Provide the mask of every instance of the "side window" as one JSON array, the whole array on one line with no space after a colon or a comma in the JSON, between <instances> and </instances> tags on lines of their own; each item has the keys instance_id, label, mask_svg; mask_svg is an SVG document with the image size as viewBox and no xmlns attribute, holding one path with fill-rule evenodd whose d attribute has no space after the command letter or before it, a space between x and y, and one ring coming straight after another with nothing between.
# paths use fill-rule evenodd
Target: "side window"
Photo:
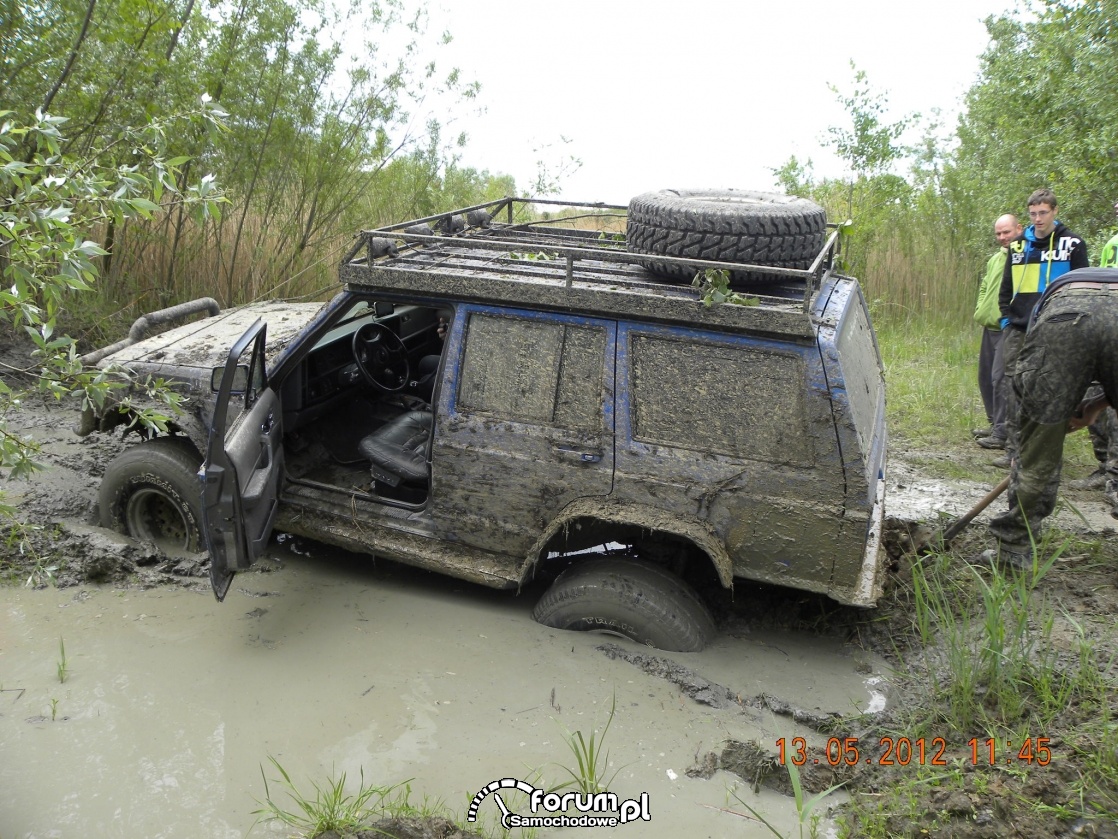
<instances>
[{"instance_id":1,"label":"side window","mask_svg":"<svg viewBox=\"0 0 1118 839\"><path fill-rule=\"evenodd\" d=\"M264 341L260 340L255 343L252 353L248 392L246 396L246 408L252 405L266 386L265 372Z\"/></svg>"},{"instance_id":2,"label":"side window","mask_svg":"<svg viewBox=\"0 0 1118 839\"><path fill-rule=\"evenodd\" d=\"M596 428L601 426L602 402L602 377L606 339L604 329L563 323L474 313L467 324L466 345L457 400L460 409L492 415L496 418L569 428Z\"/></svg>"},{"instance_id":3,"label":"side window","mask_svg":"<svg viewBox=\"0 0 1118 839\"><path fill-rule=\"evenodd\" d=\"M632 431L634 438L642 442L716 453L737 458L782 463L810 464L811 448L807 437L803 396L805 371L802 357L723 344L694 343L636 333L631 339Z\"/></svg>"}]
</instances>

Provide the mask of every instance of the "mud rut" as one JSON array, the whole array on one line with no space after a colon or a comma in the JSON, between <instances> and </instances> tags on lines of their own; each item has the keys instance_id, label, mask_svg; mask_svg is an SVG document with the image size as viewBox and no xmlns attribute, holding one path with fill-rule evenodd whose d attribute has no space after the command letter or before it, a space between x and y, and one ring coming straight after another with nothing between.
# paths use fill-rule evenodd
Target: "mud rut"
<instances>
[{"instance_id":1,"label":"mud rut","mask_svg":"<svg viewBox=\"0 0 1118 839\"><path fill-rule=\"evenodd\" d=\"M5 576L21 585L31 577L41 586L49 567L57 588L129 590L150 588L208 590L205 556L171 557L93 526L96 489L106 464L123 445L119 437L96 434L81 440L68 430L77 415L70 405L30 400L9 418L9 424L38 441L46 471L27 484L7 482L4 487L24 523L42 527L28 539L33 550L19 553L10 549L2 560ZM685 775L724 788L740 779L743 790L765 790L787 798L792 792L787 772L778 764L774 741L734 736L741 719L783 720L821 745L829 737L857 736L866 743L893 729L914 685L892 678L885 710L851 716L849 707L825 707L797 696L796 681L767 671L777 689L747 692L712 675L702 655L685 660L598 639L592 649L618 678L631 679L636 672L661 684L683 709L700 709L726 733L720 741L706 739L694 751ZM866 612L841 607L821 597L762 586L740 586L733 599L716 603L723 643L740 646L812 643L841 648L858 678L883 670L886 658L899 667L908 656L911 626L905 581L906 558L895 561L894 582L879 609ZM1117 829L1094 821L1064 822L1021 805L1020 800L1065 806L1076 771L1065 762L1046 775L1033 772L1025 784L1006 774L976 783L984 767L964 767L976 782L949 793L929 784L924 791L926 811L940 814L940 827L929 833L898 825L902 835L977 837L1062 835L1118 836ZM1077 511L1062 510L1058 525L1087 539L1101 539L1110 562L1085 567L1074 554L1055 570L1049 583L1050 593L1063 610L1090 626L1118 611L1118 564L1113 543L1114 521L1101 501L1084 494L1074 498ZM891 464L889 540L897 556L916 521L955 516L967 509L989 487L924 479L915 468L895 461ZM813 793L844 782L851 791L871 794L889 786L903 769L865 766L831 768L826 760L804 766L804 786ZM451 823L432 818L426 825L396 824L397 835L455 835ZM981 550L983 516L962 540L963 549ZM289 538L273 550L297 555L301 547ZM0 725L19 715L9 708L0 713ZM268 571L283 573L283 563L268 563ZM788 797L789 828L795 825L794 810ZM1113 649L1113 633L1098 640ZM823 755L820 745L813 745L808 755ZM965 459L968 452L941 454Z\"/></svg>"}]
</instances>

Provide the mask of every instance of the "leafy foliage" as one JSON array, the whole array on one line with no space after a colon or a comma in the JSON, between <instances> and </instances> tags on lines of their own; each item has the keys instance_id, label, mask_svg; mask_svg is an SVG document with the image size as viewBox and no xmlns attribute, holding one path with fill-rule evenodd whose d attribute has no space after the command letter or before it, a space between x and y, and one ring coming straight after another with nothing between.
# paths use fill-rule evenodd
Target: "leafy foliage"
<instances>
[{"instance_id":1,"label":"leafy foliage","mask_svg":"<svg viewBox=\"0 0 1118 839\"><path fill-rule=\"evenodd\" d=\"M118 142L120 127L164 120L205 96L229 115L222 133L196 123L166 138L169 158L181 161L183 177L196 180L195 171L212 172L229 197L228 209L209 226L199 226L179 207L155 220L141 215L110 219L101 229L103 302L95 311L122 304L128 312L109 311L119 329L137 314L196 296L214 296L227 305L256 299L300 282L332 284L336 258L355 229L444 209L445 199L500 190L500 196L515 192L511 180L457 167L457 156L466 137L448 131L443 117L432 118L433 105L470 107L479 89L456 68L442 69L434 59L450 35L431 33L426 8L397 0L348 0L327 4L311 0L79 0L0 0L0 89L12 107L66 115L68 131L60 152L88 158L96 151L105 167L129 165L131 148ZM396 160L406 164L387 171Z\"/></svg>"},{"instance_id":2,"label":"leafy foliage","mask_svg":"<svg viewBox=\"0 0 1118 839\"><path fill-rule=\"evenodd\" d=\"M691 285L699 290L700 302L708 308L713 305L726 304L746 306L757 306L761 304L758 298L745 296L729 289L729 272L723 269L706 269L696 274Z\"/></svg>"},{"instance_id":3,"label":"leafy foliage","mask_svg":"<svg viewBox=\"0 0 1118 839\"><path fill-rule=\"evenodd\" d=\"M852 63L853 89L846 95L835 86L830 86L849 116L850 127L834 126L828 129L829 144L850 169L847 179L813 180L810 161L802 163L793 157L772 172L785 192L811 197L823 206L832 220L845 220L844 257L849 271L858 276L865 276L870 251L890 239L910 221L906 215L916 193L908 181L895 171L914 151L900 141L905 132L919 121L919 114L909 114L894 122L886 122L887 97L872 88L866 75Z\"/></svg>"},{"instance_id":4,"label":"leafy foliage","mask_svg":"<svg viewBox=\"0 0 1118 839\"><path fill-rule=\"evenodd\" d=\"M133 380L121 372L83 369L73 339L56 335L57 320L65 304L92 289L99 273L99 259L108 252L86 237L97 227L138 218L149 219L165 208L181 208L201 224L220 217L218 210L222 198L211 175L188 185L183 178L184 159L166 157L167 140L176 126L201 122L219 129L222 114L206 102L198 110L121 131L107 148L94 148L86 157L66 153L65 119L37 112L32 120L21 122L11 110L0 113L0 263L4 289L0 294L0 320L24 331L34 343L37 370L22 371L33 379L32 389L56 399L77 392L85 405L103 406L114 401L128 407L135 392L160 405L157 411L148 400L144 410L133 413L134 421L151 432L166 430L167 413L174 413L182 398L159 381ZM9 477L25 477L38 468L35 443L6 431L6 414L28 396L0 380L0 466L9 469ZM116 149L127 150L128 163L106 164Z\"/></svg>"},{"instance_id":5,"label":"leafy foliage","mask_svg":"<svg viewBox=\"0 0 1118 839\"><path fill-rule=\"evenodd\" d=\"M960 123L954 165L960 197L984 220L1008 211L1023 212L1026 197L1037 187L1051 187L1061 201L1061 210L1073 230L1089 238L1103 239L1114 221L1112 208L1118 176L1118 106L1113 93L1113 80L1118 72L1118 55L1113 47L1118 31L1118 4L1112 0L1043 0L1035 5L1035 17L1026 18L1011 14L986 20L991 41L983 57L980 78L967 95L966 111Z\"/></svg>"}]
</instances>

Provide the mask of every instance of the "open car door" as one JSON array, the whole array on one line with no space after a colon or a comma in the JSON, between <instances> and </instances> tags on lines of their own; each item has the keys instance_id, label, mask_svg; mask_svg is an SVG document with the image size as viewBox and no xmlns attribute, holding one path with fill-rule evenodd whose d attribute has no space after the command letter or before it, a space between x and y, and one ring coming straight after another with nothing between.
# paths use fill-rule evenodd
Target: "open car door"
<instances>
[{"instance_id":1,"label":"open car door","mask_svg":"<svg viewBox=\"0 0 1118 839\"><path fill-rule=\"evenodd\" d=\"M210 578L217 601L224 599L236 571L247 569L267 546L277 509L278 487L283 465L281 414L278 398L267 382L264 356L266 323L259 319L233 346L224 367L215 369L211 384L218 392L202 471L203 491L202 527L210 556Z\"/></svg>"}]
</instances>

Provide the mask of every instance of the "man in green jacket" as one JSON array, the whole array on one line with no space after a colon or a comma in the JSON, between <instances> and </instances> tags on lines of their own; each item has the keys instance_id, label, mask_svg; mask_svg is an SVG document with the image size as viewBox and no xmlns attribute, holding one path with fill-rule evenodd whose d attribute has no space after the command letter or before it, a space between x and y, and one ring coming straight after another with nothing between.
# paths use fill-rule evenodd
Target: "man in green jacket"
<instances>
[{"instance_id":1,"label":"man in green jacket","mask_svg":"<svg viewBox=\"0 0 1118 839\"><path fill-rule=\"evenodd\" d=\"M1006 433L1005 420L1006 397L1003 391L1004 365L1002 342L1001 314L998 299L1009 243L1022 234L1022 227L1014 214L1004 214L994 222L994 234L1000 248L988 260L985 274L979 290L973 319L983 328L978 365L978 382L988 424L987 428L975 429L974 434L980 446L991 449L1005 448Z\"/></svg>"}]
</instances>

